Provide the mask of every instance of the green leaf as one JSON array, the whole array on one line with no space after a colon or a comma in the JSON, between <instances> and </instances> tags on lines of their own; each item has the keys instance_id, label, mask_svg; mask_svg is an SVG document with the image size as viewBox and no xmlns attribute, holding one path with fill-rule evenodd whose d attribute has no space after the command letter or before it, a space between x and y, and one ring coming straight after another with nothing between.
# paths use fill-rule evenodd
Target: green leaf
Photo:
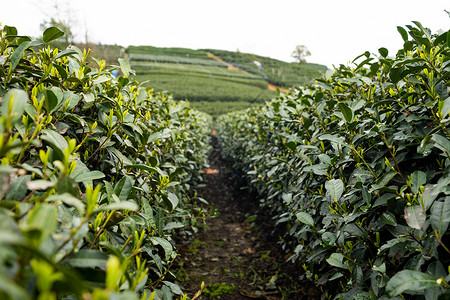
<instances>
[{"instance_id":1,"label":"green leaf","mask_svg":"<svg viewBox=\"0 0 450 300\"><path fill-rule=\"evenodd\" d=\"M104 205L103 205L99 207L94 210L94 213L97 213L101 211L123 210L139 211L139 207L135 202L131 201L120 201L122 202L117 202Z\"/></svg>"},{"instance_id":2,"label":"green leaf","mask_svg":"<svg viewBox=\"0 0 450 300\"><path fill-rule=\"evenodd\" d=\"M346 138L335 135L328 134L324 134L319 137L320 140L328 140L332 142L334 142L340 145L342 145L344 143L345 139Z\"/></svg>"},{"instance_id":3,"label":"green leaf","mask_svg":"<svg viewBox=\"0 0 450 300\"><path fill-rule=\"evenodd\" d=\"M50 113L54 111L60 107L63 103L64 95L63 91L59 88L57 87L53 87L50 89L45 89L44 92L46 108L48 113Z\"/></svg>"},{"instance_id":4,"label":"green leaf","mask_svg":"<svg viewBox=\"0 0 450 300\"><path fill-rule=\"evenodd\" d=\"M56 190L58 194L68 193L76 197L79 193L78 185L76 183L74 179L68 176L65 176L59 180L58 181L56 186Z\"/></svg>"},{"instance_id":5,"label":"green leaf","mask_svg":"<svg viewBox=\"0 0 450 300\"><path fill-rule=\"evenodd\" d=\"M44 31L42 41L46 44L50 42L63 36L64 34L65 33L56 27L49 27Z\"/></svg>"},{"instance_id":6,"label":"green leaf","mask_svg":"<svg viewBox=\"0 0 450 300\"><path fill-rule=\"evenodd\" d=\"M302 223L308 225L312 227L314 227L314 221L310 214L309 214L305 212L299 212L296 214L296 218Z\"/></svg>"},{"instance_id":7,"label":"green leaf","mask_svg":"<svg viewBox=\"0 0 450 300\"><path fill-rule=\"evenodd\" d=\"M36 206L29 212L28 216L27 223L31 228L40 230L42 232L41 237L41 241L45 240L52 233L55 231L57 224L57 214L56 207L48 204L41 204Z\"/></svg>"},{"instance_id":8,"label":"green leaf","mask_svg":"<svg viewBox=\"0 0 450 300\"><path fill-rule=\"evenodd\" d=\"M408 41L408 35L407 31L403 28L399 26L397 26L397 29L399 33L400 33L403 40L403 41L407 42L405 41Z\"/></svg>"},{"instance_id":9,"label":"green leaf","mask_svg":"<svg viewBox=\"0 0 450 300\"><path fill-rule=\"evenodd\" d=\"M169 281L162 281L164 284L168 286L173 293L178 295L183 296L184 294L180 287L176 284Z\"/></svg>"},{"instance_id":10,"label":"green leaf","mask_svg":"<svg viewBox=\"0 0 450 300\"><path fill-rule=\"evenodd\" d=\"M407 292L422 291L426 289L438 287L440 286L437 283L437 278L431 275L417 271L408 270L404 270L399 272L392 277L387 284L386 289L387 294L391 297L397 296L406 291Z\"/></svg>"},{"instance_id":11,"label":"green leaf","mask_svg":"<svg viewBox=\"0 0 450 300\"><path fill-rule=\"evenodd\" d=\"M450 97L447 97L445 100L441 110L442 116L444 118L446 118L448 114L449 116L450 110Z\"/></svg>"},{"instance_id":12,"label":"green leaf","mask_svg":"<svg viewBox=\"0 0 450 300\"><path fill-rule=\"evenodd\" d=\"M68 146L67 142L62 135L57 132L53 130L46 129L42 129L44 130L41 130L42 135L41 138L42 139L46 141L51 145L54 150L57 150L62 151L68 147Z\"/></svg>"},{"instance_id":13,"label":"green leaf","mask_svg":"<svg viewBox=\"0 0 450 300\"><path fill-rule=\"evenodd\" d=\"M7 299L22 300L29 300L30 296L28 295L23 287L17 284L12 280L5 275L4 274L0 274L0 291L5 292L1 294L5 295Z\"/></svg>"},{"instance_id":14,"label":"green leaf","mask_svg":"<svg viewBox=\"0 0 450 300\"><path fill-rule=\"evenodd\" d=\"M23 114L28 100L28 96L26 92L22 90L18 89L11 89L4 95L3 100L1 104L0 113L1 115L11 119L11 125L14 125L17 121L21 120Z\"/></svg>"},{"instance_id":15,"label":"green leaf","mask_svg":"<svg viewBox=\"0 0 450 300\"><path fill-rule=\"evenodd\" d=\"M83 268L99 268L104 270L106 268L106 264L108 259L108 255L98 250L94 250L84 249L69 256L66 262L72 267Z\"/></svg>"},{"instance_id":16,"label":"green leaf","mask_svg":"<svg viewBox=\"0 0 450 300\"><path fill-rule=\"evenodd\" d=\"M167 197L171 205L171 210L175 209L178 205L179 204L179 200L176 194L169 192Z\"/></svg>"},{"instance_id":17,"label":"green leaf","mask_svg":"<svg viewBox=\"0 0 450 300\"><path fill-rule=\"evenodd\" d=\"M16 48L10 58L11 65L10 69L9 73L10 72L14 71L17 66L24 55L26 49L30 46L31 42L29 41L24 41Z\"/></svg>"},{"instance_id":18,"label":"green leaf","mask_svg":"<svg viewBox=\"0 0 450 300\"><path fill-rule=\"evenodd\" d=\"M449 140L445 137L438 134L433 134L431 138L437 145L437 149L438 148L444 151L448 155L450 155L450 140Z\"/></svg>"},{"instance_id":19,"label":"green leaf","mask_svg":"<svg viewBox=\"0 0 450 300\"><path fill-rule=\"evenodd\" d=\"M122 73L126 76L124 77L128 77L130 74L131 69L128 61L122 58L119 58L118 61L119 62Z\"/></svg>"},{"instance_id":20,"label":"green leaf","mask_svg":"<svg viewBox=\"0 0 450 300\"><path fill-rule=\"evenodd\" d=\"M54 182L46 180L33 180L35 181L30 181L26 182L27 187L28 189L33 191L36 190L46 190L51 187L54 187L56 183L57 182Z\"/></svg>"},{"instance_id":21,"label":"green leaf","mask_svg":"<svg viewBox=\"0 0 450 300\"><path fill-rule=\"evenodd\" d=\"M97 179L104 178L105 176L105 174L99 171L89 171L87 172L78 174L74 179L77 182L90 182Z\"/></svg>"},{"instance_id":22,"label":"green leaf","mask_svg":"<svg viewBox=\"0 0 450 300\"><path fill-rule=\"evenodd\" d=\"M143 170L147 171L151 173L157 173L161 175L163 174L159 168L152 167L147 165L139 164L128 164L130 165L125 165L126 168L130 168Z\"/></svg>"},{"instance_id":23,"label":"green leaf","mask_svg":"<svg viewBox=\"0 0 450 300\"><path fill-rule=\"evenodd\" d=\"M26 183L31 180L31 175L26 175L24 176L20 176L17 180L12 183L10 187L5 196L6 201L7 200L13 200L20 201L24 199L27 191L27 187Z\"/></svg>"},{"instance_id":24,"label":"green leaf","mask_svg":"<svg viewBox=\"0 0 450 300\"><path fill-rule=\"evenodd\" d=\"M424 172L420 171L416 171L411 174L411 179L410 181L412 190L414 193L418 193L420 187L426 183L426 175Z\"/></svg>"},{"instance_id":25,"label":"green leaf","mask_svg":"<svg viewBox=\"0 0 450 300\"><path fill-rule=\"evenodd\" d=\"M327 199L330 201L335 202L339 201L339 200L342 195L344 191L344 185L341 179L332 179L334 180L330 180L325 183L326 193Z\"/></svg>"},{"instance_id":26,"label":"green leaf","mask_svg":"<svg viewBox=\"0 0 450 300\"><path fill-rule=\"evenodd\" d=\"M154 245L159 245L163 248L165 253L165 257L166 261L169 261L173 254L173 248L171 243L165 239L164 238L156 237L150 237L150 242L151 240Z\"/></svg>"},{"instance_id":27,"label":"green leaf","mask_svg":"<svg viewBox=\"0 0 450 300\"><path fill-rule=\"evenodd\" d=\"M69 206L75 207L78 211L81 216L83 216L85 212L85 205L82 200L76 197L69 193L64 193L62 194L52 195L47 198L48 203L49 202L56 202L60 201L64 203Z\"/></svg>"},{"instance_id":28,"label":"green leaf","mask_svg":"<svg viewBox=\"0 0 450 300\"><path fill-rule=\"evenodd\" d=\"M336 244L336 239L337 239L335 234L331 232L326 232L322 234L322 240L326 245L331 246L335 246Z\"/></svg>"},{"instance_id":29,"label":"green leaf","mask_svg":"<svg viewBox=\"0 0 450 300\"><path fill-rule=\"evenodd\" d=\"M128 198L129 194L132 189L134 182L130 176L123 176L117 183L114 188L114 194L115 194L119 197L120 201L126 201Z\"/></svg>"},{"instance_id":30,"label":"green leaf","mask_svg":"<svg viewBox=\"0 0 450 300\"><path fill-rule=\"evenodd\" d=\"M425 222L426 218L426 216L421 206L419 205L413 205L415 206L410 206L405 208L404 211L404 216L407 223L410 227L420 230L423 226Z\"/></svg>"},{"instance_id":31,"label":"green leaf","mask_svg":"<svg viewBox=\"0 0 450 300\"><path fill-rule=\"evenodd\" d=\"M395 226L397 226L397 222L395 217L392 213L388 212L383 212L383 215L382 213L381 218L382 222L388 225Z\"/></svg>"},{"instance_id":32,"label":"green leaf","mask_svg":"<svg viewBox=\"0 0 450 300\"><path fill-rule=\"evenodd\" d=\"M351 123L353 120L353 116L354 118L353 112L349 106L344 103L340 102L342 103L338 103L339 110L340 110L344 118L344 121L346 121L346 123Z\"/></svg>"},{"instance_id":33,"label":"green leaf","mask_svg":"<svg viewBox=\"0 0 450 300\"><path fill-rule=\"evenodd\" d=\"M74 54L78 54L76 53L78 52L72 49L67 49L65 50L64 50L58 53L54 58L54 60L56 60L63 57L69 56Z\"/></svg>"},{"instance_id":34,"label":"green leaf","mask_svg":"<svg viewBox=\"0 0 450 300\"><path fill-rule=\"evenodd\" d=\"M328 259L325 260L331 265L335 267L346 269L350 268L345 264L343 262L344 256L340 253L332 253Z\"/></svg>"},{"instance_id":35,"label":"green leaf","mask_svg":"<svg viewBox=\"0 0 450 300\"><path fill-rule=\"evenodd\" d=\"M450 221L450 196L447 196L444 201L445 202L438 201L433 204L431 211L430 221L431 221L432 228L438 232L439 236L443 236L446 232L448 228Z\"/></svg>"},{"instance_id":36,"label":"green leaf","mask_svg":"<svg viewBox=\"0 0 450 300\"><path fill-rule=\"evenodd\" d=\"M388 55L388 49L387 49L383 47L381 48L379 48L378 51L382 57L386 58Z\"/></svg>"}]
</instances>

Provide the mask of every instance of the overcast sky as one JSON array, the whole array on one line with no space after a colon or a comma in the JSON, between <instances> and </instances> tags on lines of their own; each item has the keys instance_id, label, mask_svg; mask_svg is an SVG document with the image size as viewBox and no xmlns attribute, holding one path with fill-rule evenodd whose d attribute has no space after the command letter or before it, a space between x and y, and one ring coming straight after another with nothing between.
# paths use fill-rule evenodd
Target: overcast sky
<instances>
[{"instance_id":1,"label":"overcast sky","mask_svg":"<svg viewBox=\"0 0 450 300\"><path fill-rule=\"evenodd\" d=\"M450 29L450 17L444 10L450 11L450 0L378 0L374 1L354 0L278 0L274 1L260 0L229 0L225 1L203 0L74 0L58 2L62 8L64 3L70 3L69 17L77 23L76 38L84 42L86 29L90 40L97 43L126 45L150 45L164 47L211 48L254 53L287 61L293 61L291 54L296 45L306 45L312 54L306 61L329 66L347 63L360 54L366 51L376 52L379 47L387 47L393 55L402 45L402 40L395 27L409 25L413 21L419 21L435 33L439 30L446 31ZM53 0L0 0L0 21L3 25L16 26L22 35L41 36L40 24L52 10Z\"/></svg>"}]
</instances>

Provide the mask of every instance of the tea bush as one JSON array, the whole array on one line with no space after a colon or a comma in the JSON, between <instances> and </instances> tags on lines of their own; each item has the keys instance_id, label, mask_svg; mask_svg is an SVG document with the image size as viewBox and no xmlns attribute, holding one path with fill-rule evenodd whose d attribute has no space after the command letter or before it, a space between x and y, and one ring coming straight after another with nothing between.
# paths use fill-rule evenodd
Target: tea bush
<instances>
[{"instance_id":1,"label":"tea bush","mask_svg":"<svg viewBox=\"0 0 450 300\"><path fill-rule=\"evenodd\" d=\"M261 205L270 209L274 216L274 222L286 231L280 238L281 246L292 255L288 259L303 266L305 277L314 280L330 296L347 299L371 299L393 297L400 299L408 295L421 295L428 299L436 299L440 296L449 297L450 234L448 229L450 221L450 133L447 127L450 121L450 31L434 35L418 22L398 29L405 46L392 57L385 48L380 48L378 58L367 52L355 59L350 67L342 65L312 85L294 89L261 107L218 117L217 131L224 153L229 156L235 167L245 171L249 184L261 194Z\"/></svg>"},{"instance_id":2,"label":"tea bush","mask_svg":"<svg viewBox=\"0 0 450 300\"><path fill-rule=\"evenodd\" d=\"M185 102L175 102L171 96L142 88L130 76L133 72L125 60L119 58L119 66L106 66L105 61L91 58L88 51L72 47L62 51L49 47L48 43L62 35L61 31L54 27L47 29L40 40L18 35L16 28L5 26L0 29L0 186L0 299L148 299L171 299L173 294L183 295L169 269L177 256L175 238L195 233L197 222L203 218L202 201L196 194L196 185L201 181L201 171L207 162L210 117L191 109Z\"/></svg>"}]
</instances>

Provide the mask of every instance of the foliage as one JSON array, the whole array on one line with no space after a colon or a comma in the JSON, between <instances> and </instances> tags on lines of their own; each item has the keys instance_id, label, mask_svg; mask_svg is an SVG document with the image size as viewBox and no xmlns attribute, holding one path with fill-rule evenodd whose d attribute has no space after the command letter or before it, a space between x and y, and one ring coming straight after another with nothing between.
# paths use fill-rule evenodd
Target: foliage
<instances>
[{"instance_id":1,"label":"foliage","mask_svg":"<svg viewBox=\"0 0 450 300\"><path fill-rule=\"evenodd\" d=\"M380 48L378 59L367 52L355 59L352 66L341 66L312 85L292 90L260 108L232 113L218 118L217 129L223 150L236 167L245 171L249 184L261 194L261 203L272 211L277 225L285 229L285 234L279 238L281 246L290 253L290 260L303 265L306 277L323 286L328 294L350 299L370 299L422 294L427 299L436 299L440 296L449 296L450 231L450 134L448 127L450 120L450 32L434 35L418 22L398 29L405 45L391 58L386 48Z\"/></svg>"},{"instance_id":2,"label":"foliage","mask_svg":"<svg viewBox=\"0 0 450 300\"><path fill-rule=\"evenodd\" d=\"M327 67L322 65L308 63L302 64L294 63L290 63L270 58L252 54L211 49L206 49L203 51L208 51L218 56L228 63L232 64L240 69L259 76L272 84L283 87L294 87L303 84L309 84L316 78L322 75L327 69ZM263 65L262 69L255 65L254 61L258 61Z\"/></svg>"},{"instance_id":3,"label":"foliage","mask_svg":"<svg viewBox=\"0 0 450 300\"><path fill-rule=\"evenodd\" d=\"M301 64L306 63L306 57L311 55L311 53L307 48L305 45L297 45L295 49L292 53L291 56L297 61Z\"/></svg>"},{"instance_id":4,"label":"foliage","mask_svg":"<svg viewBox=\"0 0 450 300\"><path fill-rule=\"evenodd\" d=\"M147 299L152 294L154 299L171 298L172 294L183 295L169 270L176 256L175 239L196 232L196 223L203 218L204 213L195 192L209 149L209 117L192 109L184 102L175 102L171 96L141 87L130 77L133 73L127 61L119 58L118 66L106 66L105 61L91 58L88 50L82 51L75 46L62 51L46 45L62 34L56 27L47 29L40 40L18 35L16 28L5 26L0 29L0 187L0 299L54 299L58 298L111 299ZM116 78L111 72L120 68L121 75Z\"/></svg>"},{"instance_id":5,"label":"foliage","mask_svg":"<svg viewBox=\"0 0 450 300\"><path fill-rule=\"evenodd\" d=\"M231 294L236 288L237 287L233 284L229 285L229 284L225 282L220 282L222 283L214 283L209 285L204 289L203 293L206 297L211 298L222 298L220 297L226 294Z\"/></svg>"}]
</instances>

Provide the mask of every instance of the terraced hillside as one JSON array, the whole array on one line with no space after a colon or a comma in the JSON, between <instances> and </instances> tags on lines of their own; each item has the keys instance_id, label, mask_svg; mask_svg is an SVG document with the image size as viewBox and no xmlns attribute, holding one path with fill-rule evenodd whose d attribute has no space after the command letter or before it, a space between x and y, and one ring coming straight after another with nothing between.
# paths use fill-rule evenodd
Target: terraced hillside
<instances>
[{"instance_id":1,"label":"terraced hillside","mask_svg":"<svg viewBox=\"0 0 450 300\"><path fill-rule=\"evenodd\" d=\"M260 104L277 96L278 92L273 88L275 84L281 89L305 82L309 82L320 74L320 70L327 70L323 65L321 69L312 65L313 72L304 72L295 65L250 54L245 54L247 60L240 64L236 63L236 59L229 52L217 50L195 50L183 48L161 48L149 46L130 46L126 51L132 67L136 72L137 79L141 82L147 81L156 91L168 91L177 99L190 101L194 107L215 116L231 111L241 109ZM253 63L256 57L268 65L271 69L259 68ZM270 73L274 73L281 74L278 79ZM290 74L287 78L282 74ZM249 67L252 63L256 68ZM290 79L283 82L283 78ZM297 77L293 74L297 73Z\"/></svg>"}]
</instances>

